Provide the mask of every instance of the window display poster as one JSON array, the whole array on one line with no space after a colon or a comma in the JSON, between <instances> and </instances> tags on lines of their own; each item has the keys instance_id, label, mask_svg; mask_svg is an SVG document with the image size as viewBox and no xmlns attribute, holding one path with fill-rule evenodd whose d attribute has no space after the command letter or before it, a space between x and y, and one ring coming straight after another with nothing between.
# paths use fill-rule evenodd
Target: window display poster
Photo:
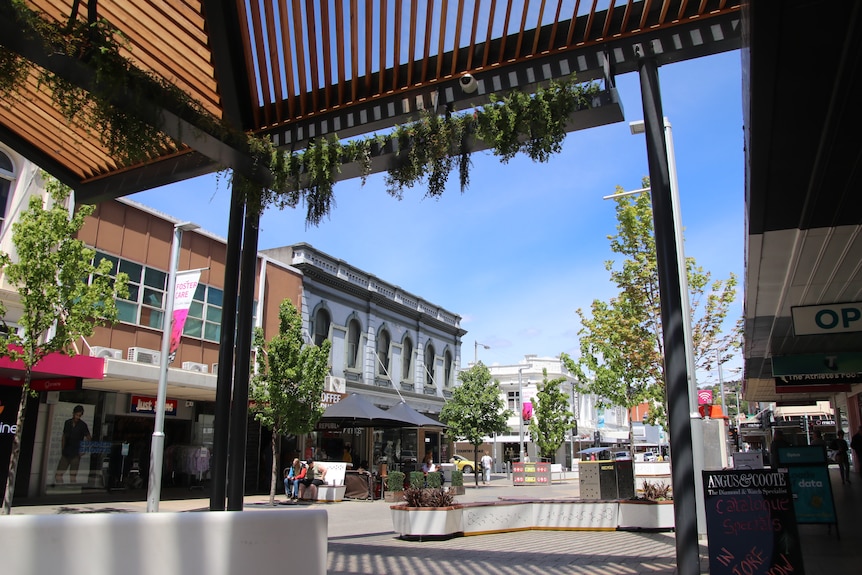
<instances>
[{"instance_id":1,"label":"window display poster","mask_svg":"<svg viewBox=\"0 0 862 575\"><path fill-rule=\"evenodd\" d=\"M54 484L59 483L55 480L61 458L62 442L63 434L66 423L74 417L74 411L77 406L81 406L84 410L80 421L86 424L89 432L93 432L95 405L64 402L59 402L54 405L53 415L50 427L50 440L48 448L48 462L46 471L47 483ZM82 441L83 445L79 447L82 454L77 462L78 469L73 478L72 469L75 465L75 461L70 461L68 467L62 472L62 484L68 485L72 484L83 485L88 484L89 478L91 454L86 442Z\"/></svg>"},{"instance_id":2,"label":"window display poster","mask_svg":"<svg viewBox=\"0 0 862 575\"><path fill-rule=\"evenodd\" d=\"M710 575L745 573L749 575L780 573L805 575L789 477L787 473L773 470L734 470L730 471L703 471L704 494L708 541Z\"/></svg>"},{"instance_id":3,"label":"window display poster","mask_svg":"<svg viewBox=\"0 0 862 575\"><path fill-rule=\"evenodd\" d=\"M17 416L21 395L21 387L0 386L0 495L4 494L7 479L13 441L17 428Z\"/></svg>"}]
</instances>

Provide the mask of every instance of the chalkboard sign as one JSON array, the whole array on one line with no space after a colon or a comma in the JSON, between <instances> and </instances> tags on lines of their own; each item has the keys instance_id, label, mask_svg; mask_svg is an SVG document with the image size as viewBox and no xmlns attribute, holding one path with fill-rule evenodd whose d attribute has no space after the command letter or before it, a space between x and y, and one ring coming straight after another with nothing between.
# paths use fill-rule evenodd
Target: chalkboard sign
<instances>
[{"instance_id":1,"label":"chalkboard sign","mask_svg":"<svg viewBox=\"0 0 862 575\"><path fill-rule=\"evenodd\" d=\"M779 573L791 573L804 575L804 570L789 478L787 473L771 470L734 470L730 471L703 471L704 490L710 569L711 575L744 573L748 575Z\"/></svg>"}]
</instances>

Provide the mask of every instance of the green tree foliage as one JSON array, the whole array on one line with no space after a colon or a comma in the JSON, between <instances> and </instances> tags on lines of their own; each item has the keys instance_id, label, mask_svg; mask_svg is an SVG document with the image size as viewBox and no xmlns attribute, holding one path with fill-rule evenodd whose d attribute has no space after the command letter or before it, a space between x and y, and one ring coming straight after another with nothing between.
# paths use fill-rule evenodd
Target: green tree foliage
<instances>
[{"instance_id":1,"label":"green tree foliage","mask_svg":"<svg viewBox=\"0 0 862 575\"><path fill-rule=\"evenodd\" d=\"M622 262L608 261L605 266L620 293L609 301L594 300L589 315L577 309L582 326L580 332L580 355L576 360L563 353L562 360L567 369L577 377L579 390L599 396L599 406L619 406L630 408L647 401L651 403L649 422L665 425L666 416L665 399L664 359L657 267L651 201L649 194L616 197L617 234L609 237L612 251L623 256ZM732 273L726 280L712 280L710 273L697 266L693 258L686 257L695 363L699 369L708 369L717 349L724 353L726 362L741 340L741 317L728 334L723 331L729 307L735 299L737 279ZM645 178L644 188L650 184Z\"/></svg>"},{"instance_id":2,"label":"green tree foliage","mask_svg":"<svg viewBox=\"0 0 862 575\"><path fill-rule=\"evenodd\" d=\"M507 431L507 420L512 414L506 408L500 393L499 382L491 379L490 370L480 361L470 368L459 373L460 386L455 388L451 399L445 403L440 415L441 419L448 427L448 433L458 439L465 440L474 446L474 461L478 462L478 448L486 436ZM478 465L475 476L476 486L478 487Z\"/></svg>"},{"instance_id":3,"label":"green tree foliage","mask_svg":"<svg viewBox=\"0 0 862 575\"><path fill-rule=\"evenodd\" d=\"M303 344L301 317L293 303L286 299L281 303L279 311L279 332L267 343L260 328L255 331L253 344L256 350L257 370L251 381L250 395L254 403L253 411L257 421L272 431L272 474L270 496L270 504L274 506L276 483L279 477L279 443L282 435L306 433L312 430L324 411L321 403L325 379L328 374L331 343L328 339L319 346Z\"/></svg>"},{"instance_id":4,"label":"green tree foliage","mask_svg":"<svg viewBox=\"0 0 862 575\"><path fill-rule=\"evenodd\" d=\"M96 266L93 261L95 252L75 237L95 206L80 206L72 216L67 205L71 190L43 173L46 183L47 197L31 196L27 209L12 226L12 239L16 255L0 253L0 268L9 284L17 290L16 308L22 310L15 329L7 325L7 311L5 302L0 302L0 316L4 329L0 337L0 355L23 363L25 372L2 512L10 515L24 422L33 369L45 355L57 352L75 355L74 343L78 338L91 336L97 323L114 323L117 317L115 298L128 296L127 275L119 272L115 279L111 279L112 264L104 259Z\"/></svg>"},{"instance_id":5,"label":"green tree foliage","mask_svg":"<svg viewBox=\"0 0 862 575\"><path fill-rule=\"evenodd\" d=\"M542 457L553 458L556 452L565 441L566 435L573 425L574 418L568 399L568 395L560 388L567 380L563 376L549 381L547 377L547 370L544 369L542 383L536 397L538 404L534 409L534 415L529 424L529 431L532 439L536 444Z\"/></svg>"}]
</instances>

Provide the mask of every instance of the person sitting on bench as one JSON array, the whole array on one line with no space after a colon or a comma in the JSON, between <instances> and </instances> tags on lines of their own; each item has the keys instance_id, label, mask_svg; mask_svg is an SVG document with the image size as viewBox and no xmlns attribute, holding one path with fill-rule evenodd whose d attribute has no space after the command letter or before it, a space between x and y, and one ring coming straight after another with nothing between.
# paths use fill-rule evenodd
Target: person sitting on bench
<instances>
[{"instance_id":1,"label":"person sitting on bench","mask_svg":"<svg viewBox=\"0 0 862 575\"><path fill-rule=\"evenodd\" d=\"M307 460L305 478L301 480L299 496L301 500L315 500L317 496L317 487L325 483L326 468L315 462L313 457Z\"/></svg>"}]
</instances>

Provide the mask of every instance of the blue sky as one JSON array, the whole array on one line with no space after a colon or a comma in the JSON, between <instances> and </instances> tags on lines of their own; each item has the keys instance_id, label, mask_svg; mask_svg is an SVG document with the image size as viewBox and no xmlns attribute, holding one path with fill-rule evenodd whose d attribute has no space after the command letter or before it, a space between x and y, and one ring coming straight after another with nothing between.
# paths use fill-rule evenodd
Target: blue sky
<instances>
[{"instance_id":1,"label":"blue sky","mask_svg":"<svg viewBox=\"0 0 862 575\"><path fill-rule=\"evenodd\" d=\"M562 152L543 165L519 156L505 165L488 152L474 153L470 188L461 195L453 173L447 193L439 200L423 198L424 189L408 190L401 202L385 194L382 174L371 176L363 187L357 179L335 184L336 204L330 217L315 228L305 228L304 207L293 210L267 210L261 221L260 249L304 242L461 316L461 327L469 332L463 337L461 366L473 361L475 340L491 348L479 348L479 358L488 365L517 363L526 354L546 356L577 352L579 323L575 309L588 309L593 299L610 299L616 292L603 263L612 257L607 236L615 232L614 202L601 199L619 187L638 189L648 170L644 135L631 136L628 122L643 119L638 75L634 73L616 76L626 121L567 135ZM664 112L672 124L687 255L719 279L734 273L742 279L744 264L744 182L740 52L735 51L658 68ZM225 179L210 175L132 195L132 199L182 220L190 220L223 237L227 234L230 191ZM742 315L741 287L730 319ZM717 381L717 374L702 374L698 382ZM727 367L741 365L739 358Z\"/></svg>"}]
</instances>

